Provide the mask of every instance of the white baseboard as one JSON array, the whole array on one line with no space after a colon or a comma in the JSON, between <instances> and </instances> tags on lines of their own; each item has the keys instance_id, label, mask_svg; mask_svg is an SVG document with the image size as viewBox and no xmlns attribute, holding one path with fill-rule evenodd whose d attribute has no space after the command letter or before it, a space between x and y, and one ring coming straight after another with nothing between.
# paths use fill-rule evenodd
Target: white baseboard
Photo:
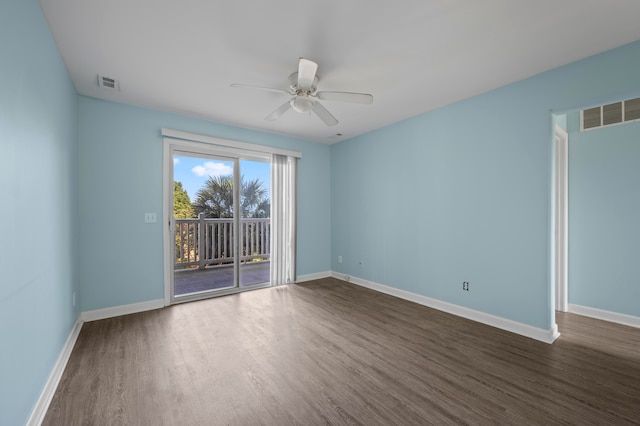
<instances>
[{"instance_id":1,"label":"white baseboard","mask_svg":"<svg viewBox=\"0 0 640 426\"><path fill-rule=\"evenodd\" d=\"M157 309L165 307L164 299L158 299L137 303L106 308L82 312L81 317L84 322L89 322L104 319L125 315Z\"/></svg>"},{"instance_id":2,"label":"white baseboard","mask_svg":"<svg viewBox=\"0 0 640 426\"><path fill-rule=\"evenodd\" d=\"M316 273L299 276L297 277L296 282L298 283L315 280L320 279L328 278L332 276L332 272L330 271L326 271L324 272Z\"/></svg>"},{"instance_id":3,"label":"white baseboard","mask_svg":"<svg viewBox=\"0 0 640 426\"><path fill-rule=\"evenodd\" d=\"M640 328L640 317L608 311L574 304L568 304L569 312L602 320L616 323L633 327Z\"/></svg>"},{"instance_id":4,"label":"white baseboard","mask_svg":"<svg viewBox=\"0 0 640 426\"><path fill-rule=\"evenodd\" d=\"M67 339L59 356L35 406L26 424L29 426L38 426L42 423L62 376L83 324L80 314Z\"/></svg>"},{"instance_id":5,"label":"white baseboard","mask_svg":"<svg viewBox=\"0 0 640 426\"><path fill-rule=\"evenodd\" d=\"M403 290L340 273L332 272L332 277L374 290L445 312L504 330L550 344L554 342L560 335L556 323L551 329L547 330L535 327L529 325L471 309Z\"/></svg>"}]
</instances>

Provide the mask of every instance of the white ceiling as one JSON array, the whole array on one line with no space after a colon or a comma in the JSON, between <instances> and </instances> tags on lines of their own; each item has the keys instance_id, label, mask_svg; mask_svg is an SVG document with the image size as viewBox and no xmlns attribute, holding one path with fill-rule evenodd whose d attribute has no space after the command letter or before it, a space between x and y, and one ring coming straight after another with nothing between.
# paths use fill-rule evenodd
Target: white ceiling
<instances>
[{"instance_id":1,"label":"white ceiling","mask_svg":"<svg viewBox=\"0 0 640 426\"><path fill-rule=\"evenodd\" d=\"M629 0L321 0L40 0L54 37L79 94L194 116L229 124L324 143L334 143L589 56L640 39L640 0ZM317 116L306 116L290 110L274 123L263 119L287 100L288 95L230 87L231 82L287 89L287 77L296 70L299 56L318 62L319 90L364 92L374 94L373 106L322 101L340 122L336 127L326 127ZM120 91L114 93L98 87L98 73L119 80Z\"/></svg>"}]
</instances>

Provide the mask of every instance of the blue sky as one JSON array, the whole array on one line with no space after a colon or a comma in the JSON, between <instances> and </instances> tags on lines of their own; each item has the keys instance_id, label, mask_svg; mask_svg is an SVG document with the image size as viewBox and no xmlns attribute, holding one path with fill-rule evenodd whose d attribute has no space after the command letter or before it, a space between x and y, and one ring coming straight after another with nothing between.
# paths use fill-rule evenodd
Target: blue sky
<instances>
[{"instance_id":1,"label":"blue sky","mask_svg":"<svg viewBox=\"0 0 640 426\"><path fill-rule=\"evenodd\" d=\"M233 173L233 163L229 161L216 160L205 158L201 158L182 156L174 156L174 180L182 183L183 187L187 192L191 201L194 200L197 192L204 184L210 176L229 175ZM267 193L270 194L270 164L252 161L240 160L240 166L241 172L246 180L252 180L258 177L263 183L263 187L267 189Z\"/></svg>"}]
</instances>

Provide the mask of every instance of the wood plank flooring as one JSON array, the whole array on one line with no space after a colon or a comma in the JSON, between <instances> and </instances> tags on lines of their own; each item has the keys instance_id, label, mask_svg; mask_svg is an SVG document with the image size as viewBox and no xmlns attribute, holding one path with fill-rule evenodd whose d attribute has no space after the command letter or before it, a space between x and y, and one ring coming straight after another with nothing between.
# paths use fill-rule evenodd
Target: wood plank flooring
<instances>
[{"instance_id":1,"label":"wood plank flooring","mask_svg":"<svg viewBox=\"0 0 640 426\"><path fill-rule=\"evenodd\" d=\"M325 279L307 283L260 290L84 324L43 425L277 425L360 424L364 425L465 424L551 425L560 424L591 425L640 424L640 330L569 314L557 314L561 336L552 346L333 279Z\"/></svg>"}]
</instances>

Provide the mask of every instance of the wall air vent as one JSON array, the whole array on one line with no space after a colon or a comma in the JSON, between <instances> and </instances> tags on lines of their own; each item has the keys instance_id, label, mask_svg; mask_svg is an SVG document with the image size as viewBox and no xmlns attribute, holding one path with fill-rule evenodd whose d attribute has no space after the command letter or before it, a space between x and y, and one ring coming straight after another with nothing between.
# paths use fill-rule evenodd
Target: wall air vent
<instances>
[{"instance_id":1,"label":"wall air vent","mask_svg":"<svg viewBox=\"0 0 640 426\"><path fill-rule=\"evenodd\" d=\"M640 98L637 98L609 104L587 109L581 110L581 131L588 130L613 125L631 122L640 121Z\"/></svg>"},{"instance_id":2,"label":"wall air vent","mask_svg":"<svg viewBox=\"0 0 640 426\"><path fill-rule=\"evenodd\" d=\"M119 91L119 84L118 80L98 74L98 83L100 87L106 90Z\"/></svg>"}]
</instances>

